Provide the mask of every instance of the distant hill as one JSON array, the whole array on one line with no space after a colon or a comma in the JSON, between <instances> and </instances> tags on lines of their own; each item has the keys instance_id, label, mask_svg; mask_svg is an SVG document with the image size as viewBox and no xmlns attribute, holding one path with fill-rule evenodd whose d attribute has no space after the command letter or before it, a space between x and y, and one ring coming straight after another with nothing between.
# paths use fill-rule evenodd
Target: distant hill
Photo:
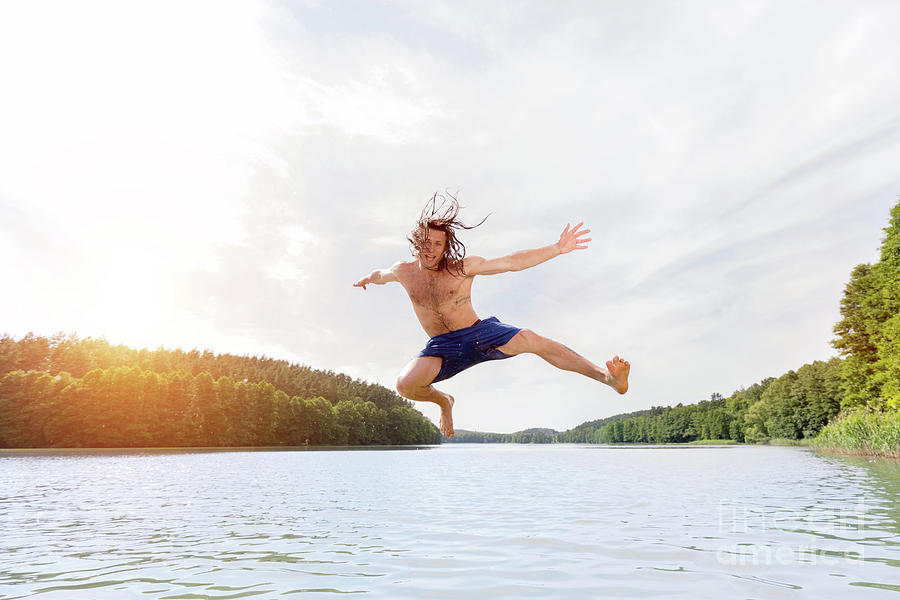
<instances>
[{"instance_id":1,"label":"distant hill","mask_svg":"<svg viewBox=\"0 0 900 600\"><path fill-rule=\"evenodd\" d=\"M644 416L660 414L664 409L660 407L655 407L650 409L612 416L583 423L569 430L562 432L549 428L531 428L512 433L505 433L483 432L461 429L456 429L454 438L442 438L443 443L574 443L585 442L589 443L593 441L591 437L595 431L610 423Z\"/></svg>"},{"instance_id":2,"label":"distant hill","mask_svg":"<svg viewBox=\"0 0 900 600\"><path fill-rule=\"evenodd\" d=\"M531 428L519 432L504 434L505 433L482 432L460 429L456 429L454 438L443 438L443 443L556 443L559 432L553 429L545 428Z\"/></svg>"},{"instance_id":3,"label":"distant hill","mask_svg":"<svg viewBox=\"0 0 900 600\"><path fill-rule=\"evenodd\" d=\"M661 407L652 407L654 408L628 413L619 414L604 418L583 423L563 433L558 441L567 443L592 442L591 437L594 431L598 430L609 424L634 418L660 415L665 409Z\"/></svg>"}]
</instances>

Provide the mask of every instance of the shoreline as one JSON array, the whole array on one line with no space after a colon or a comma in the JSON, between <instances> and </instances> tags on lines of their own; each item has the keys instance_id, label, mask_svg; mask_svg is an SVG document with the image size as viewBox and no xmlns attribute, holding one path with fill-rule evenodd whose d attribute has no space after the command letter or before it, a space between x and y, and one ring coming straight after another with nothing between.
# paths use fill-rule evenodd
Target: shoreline
<instances>
[{"instance_id":1,"label":"shoreline","mask_svg":"<svg viewBox=\"0 0 900 600\"><path fill-rule=\"evenodd\" d=\"M141 454L176 454L234 452L309 451L380 451L403 450L427 450L441 447L444 444L430 445L342 445L260 446L155 447L128 447L0 448L0 457L56 455ZM547 444L539 444L520 442L470 442L459 445L494 445L541 446L572 445L620 448L669 447L732 447L737 446L756 447L793 447L804 448L832 455L884 459L900 462L900 451L886 452L868 448L849 448L816 444L815 439L793 440L778 439L763 443L749 443L730 440L699 440L688 442L676 442L663 444L649 443L625 443L603 444L578 443L566 444L555 443Z\"/></svg>"},{"instance_id":2,"label":"shoreline","mask_svg":"<svg viewBox=\"0 0 900 600\"><path fill-rule=\"evenodd\" d=\"M900 461L900 451L890 452L884 452L872 449L852 448L846 448L834 446L819 446L810 444L809 447L814 450L833 455L870 458L885 459L896 461Z\"/></svg>"}]
</instances>

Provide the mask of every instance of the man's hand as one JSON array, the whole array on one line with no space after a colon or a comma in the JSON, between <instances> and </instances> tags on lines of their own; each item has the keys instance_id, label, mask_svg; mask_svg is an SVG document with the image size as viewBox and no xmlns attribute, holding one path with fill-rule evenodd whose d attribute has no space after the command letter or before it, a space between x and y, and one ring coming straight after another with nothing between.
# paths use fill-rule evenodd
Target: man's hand
<instances>
[{"instance_id":1,"label":"man's hand","mask_svg":"<svg viewBox=\"0 0 900 600\"><path fill-rule=\"evenodd\" d=\"M556 245L559 250L560 254L564 254L576 249L587 249L587 243L593 238L586 238L580 237L587 235L592 230L586 229L579 232L579 228L584 224L580 221L575 227L570 229L570 224L567 224Z\"/></svg>"}]
</instances>

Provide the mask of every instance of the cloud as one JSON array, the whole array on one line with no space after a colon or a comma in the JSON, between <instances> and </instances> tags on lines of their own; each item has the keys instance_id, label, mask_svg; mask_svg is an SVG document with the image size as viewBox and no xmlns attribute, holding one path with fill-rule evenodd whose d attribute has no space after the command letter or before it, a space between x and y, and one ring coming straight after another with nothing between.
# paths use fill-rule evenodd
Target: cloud
<instances>
[{"instance_id":1,"label":"cloud","mask_svg":"<svg viewBox=\"0 0 900 600\"><path fill-rule=\"evenodd\" d=\"M405 235L434 191L458 190L466 221L489 220L463 237L470 254L493 256L554 242L567 221L583 220L593 230L591 248L522 272L478 279L473 290L476 310L559 339L599 363L618 353L636 365L633 390L624 398L526 356L476 368L445 384L456 395L459 427L506 431L544 425L563 428L616 412L708 398L829 355L828 341L844 282L855 264L874 259L879 235L900 184L895 166L900 144L900 80L892 75L900 53L894 29L900 8L877 2L846 5L696 2L669 6L650 1L604 6L592 2L504 3L426 2L314 2L121 6L115 3L16 3L0 9L0 64L13 92L0 99L3 221L0 247L22 262L9 268L23 290L0 306L15 332L46 326L132 340L279 356L389 384L427 340L399 285L351 288L353 280L409 256ZM57 278L74 290L52 300L42 293Z\"/></svg>"}]
</instances>

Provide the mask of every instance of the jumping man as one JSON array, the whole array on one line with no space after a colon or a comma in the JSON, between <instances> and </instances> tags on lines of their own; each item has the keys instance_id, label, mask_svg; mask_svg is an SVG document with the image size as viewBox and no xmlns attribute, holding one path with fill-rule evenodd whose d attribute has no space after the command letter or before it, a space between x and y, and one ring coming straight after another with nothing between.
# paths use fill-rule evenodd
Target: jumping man
<instances>
[{"instance_id":1,"label":"jumping man","mask_svg":"<svg viewBox=\"0 0 900 600\"><path fill-rule=\"evenodd\" d=\"M480 320L471 305L471 288L475 275L491 275L530 268L562 254L587 247L589 229L580 230L583 222L571 227L567 224L557 243L540 248L520 251L503 257L492 259L465 255L465 247L456 237L457 229L471 229L458 220L459 205L452 196L445 211L436 207L438 195L434 195L408 238L415 260L397 263L388 269L376 270L352 285L365 289L367 285L399 282L409 295L418 320L431 338L419 355L408 363L397 380L397 391L410 400L433 402L441 407L440 429L445 436L452 437L454 433L452 418L453 396L436 389L432 384L447 379L480 362L503 359L523 353L536 354L557 368L576 372L606 384L622 395L628 390L629 363L617 356L606 362L606 368L598 366L562 344L533 332L502 323L495 317Z\"/></svg>"}]
</instances>

